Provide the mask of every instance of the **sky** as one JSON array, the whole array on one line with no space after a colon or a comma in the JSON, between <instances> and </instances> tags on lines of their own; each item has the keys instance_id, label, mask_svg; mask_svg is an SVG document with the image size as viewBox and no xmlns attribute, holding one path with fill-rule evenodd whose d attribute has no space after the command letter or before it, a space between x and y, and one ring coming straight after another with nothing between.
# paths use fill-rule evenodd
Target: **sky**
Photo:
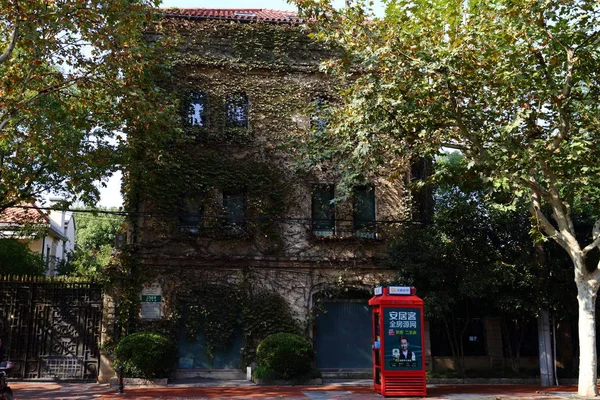
<instances>
[{"instance_id":1,"label":"sky","mask_svg":"<svg viewBox=\"0 0 600 400\"><path fill-rule=\"evenodd\" d=\"M296 11L296 7L290 4L285 0L163 0L161 7L198 8L262 8L287 11ZM121 173L116 173L104 183L108 186L105 188L100 188L101 196L98 206L109 207L122 207L122 197L120 192L121 178ZM381 0L375 0L375 10L378 15L382 15L383 11L383 6ZM345 4L344 0L335 0L334 4L341 7Z\"/></svg>"}]
</instances>

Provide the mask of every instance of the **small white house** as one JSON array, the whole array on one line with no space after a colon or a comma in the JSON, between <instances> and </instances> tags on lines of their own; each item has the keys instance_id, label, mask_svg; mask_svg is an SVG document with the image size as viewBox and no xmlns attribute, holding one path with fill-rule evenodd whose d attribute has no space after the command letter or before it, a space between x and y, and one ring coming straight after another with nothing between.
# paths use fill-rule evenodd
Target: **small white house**
<instances>
[{"instance_id":1,"label":"small white house","mask_svg":"<svg viewBox=\"0 0 600 400\"><path fill-rule=\"evenodd\" d=\"M74 250L76 226L73 212L57 210L43 211L32 203L25 203L18 206L7 209L0 216L0 238L11 238L26 242L32 251L42 254L46 264L46 275L55 277L57 264L67 259L70 253ZM56 204L61 198L50 198L51 204Z\"/></svg>"}]
</instances>

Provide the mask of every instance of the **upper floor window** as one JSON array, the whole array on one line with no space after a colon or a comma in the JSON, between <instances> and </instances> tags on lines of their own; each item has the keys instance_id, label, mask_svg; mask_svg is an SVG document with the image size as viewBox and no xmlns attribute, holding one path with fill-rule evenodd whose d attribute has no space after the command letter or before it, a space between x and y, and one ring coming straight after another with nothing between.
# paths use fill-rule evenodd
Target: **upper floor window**
<instances>
[{"instance_id":1,"label":"upper floor window","mask_svg":"<svg viewBox=\"0 0 600 400\"><path fill-rule=\"evenodd\" d=\"M373 239L376 237L375 228L376 223L375 202L375 191L373 186L361 186L354 189L353 202L353 216L355 236L362 238L369 238Z\"/></svg>"},{"instance_id":2,"label":"upper floor window","mask_svg":"<svg viewBox=\"0 0 600 400\"><path fill-rule=\"evenodd\" d=\"M328 100L322 97L318 97L313 101L314 107L313 112L311 116L311 129L318 131L324 131L328 126L328 110L329 104Z\"/></svg>"},{"instance_id":3,"label":"upper floor window","mask_svg":"<svg viewBox=\"0 0 600 400\"><path fill-rule=\"evenodd\" d=\"M179 217L179 230L185 232L198 233L202 227L203 223L204 210L201 196L185 196L180 203L178 215Z\"/></svg>"},{"instance_id":4,"label":"upper floor window","mask_svg":"<svg viewBox=\"0 0 600 400\"><path fill-rule=\"evenodd\" d=\"M206 126L207 118L207 97L205 93L201 92L191 92L188 105L188 121L189 125L194 126Z\"/></svg>"},{"instance_id":5,"label":"upper floor window","mask_svg":"<svg viewBox=\"0 0 600 400\"><path fill-rule=\"evenodd\" d=\"M245 93L235 93L226 98L225 109L225 126L228 128L248 128L248 99Z\"/></svg>"},{"instance_id":6,"label":"upper floor window","mask_svg":"<svg viewBox=\"0 0 600 400\"><path fill-rule=\"evenodd\" d=\"M330 236L334 235L335 229L335 207L333 203L334 195L334 186L326 184L318 184L313 187L312 196L312 230L314 236Z\"/></svg>"},{"instance_id":7,"label":"upper floor window","mask_svg":"<svg viewBox=\"0 0 600 400\"><path fill-rule=\"evenodd\" d=\"M226 214L226 221L228 226L234 228L243 228L245 225L246 203L246 189L237 189L235 190L228 190L223 192L223 204Z\"/></svg>"}]
</instances>

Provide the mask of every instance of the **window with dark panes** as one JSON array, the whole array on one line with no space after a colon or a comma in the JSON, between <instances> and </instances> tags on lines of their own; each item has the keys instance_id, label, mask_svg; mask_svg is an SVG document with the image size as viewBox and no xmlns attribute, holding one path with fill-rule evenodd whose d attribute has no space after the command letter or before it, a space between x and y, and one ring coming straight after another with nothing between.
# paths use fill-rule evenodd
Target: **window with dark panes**
<instances>
[{"instance_id":1,"label":"window with dark panes","mask_svg":"<svg viewBox=\"0 0 600 400\"><path fill-rule=\"evenodd\" d=\"M206 126L207 118L207 97L205 93L201 92L191 92L188 105L188 121L189 125L194 126L199 126L201 127Z\"/></svg>"},{"instance_id":2,"label":"window with dark panes","mask_svg":"<svg viewBox=\"0 0 600 400\"><path fill-rule=\"evenodd\" d=\"M334 235L335 225L335 207L333 203L334 195L334 186L326 184L313 185L312 198L312 230L314 236L330 236Z\"/></svg>"},{"instance_id":3,"label":"window with dark panes","mask_svg":"<svg viewBox=\"0 0 600 400\"><path fill-rule=\"evenodd\" d=\"M198 233L203 224L203 220L204 210L201 196L186 196L181 200L179 210L179 230L183 232Z\"/></svg>"},{"instance_id":4,"label":"window with dark panes","mask_svg":"<svg viewBox=\"0 0 600 400\"><path fill-rule=\"evenodd\" d=\"M370 238L374 239L376 237L375 230L375 223L376 219L375 210L375 191L373 186L361 186L354 189L353 202L353 216L355 236L362 238Z\"/></svg>"},{"instance_id":5,"label":"window with dark panes","mask_svg":"<svg viewBox=\"0 0 600 400\"><path fill-rule=\"evenodd\" d=\"M245 93L235 93L226 98L225 111L225 126L228 128L248 128L248 99Z\"/></svg>"},{"instance_id":6,"label":"window with dark panes","mask_svg":"<svg viewBox=\"0 0 600 400\"><path fill-rule=\"evenodd\" d=\"M236 190L228 190L223 192L223 207L225 208L227 225L231 227L243 227L245 224L246 202L246 189L238 189Z\"/></svg>"}]
</instances>

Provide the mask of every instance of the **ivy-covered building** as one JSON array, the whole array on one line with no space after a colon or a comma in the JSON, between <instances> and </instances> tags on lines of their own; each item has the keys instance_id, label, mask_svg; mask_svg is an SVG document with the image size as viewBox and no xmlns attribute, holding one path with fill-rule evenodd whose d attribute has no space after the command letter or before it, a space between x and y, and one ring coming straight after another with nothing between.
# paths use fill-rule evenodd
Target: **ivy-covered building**
<instances>
[{"instance_id":1,"label":"ivy-covered building","mask_svg":"<svg viewBox=\"0 0 600 400\"><path fill-rule=\"evenodd\" d=\"M314 339L317 367L324 369L370 368L371 362L370 316L367 302L374 286L393 277L382 265L387 241L405 222L421 218L405 185L412 171L393 181L377 179L355 189L353 195L336 203L336 171L324 164L319 168L303 168L295 153L310 130L327 130L323 104L334 100L335 85L319 70L319 65L332 51L310 40L295 13L258 9L221 10L207 9L165 9L164 23L175 28L181 38L169 79L164 84L181 102L181 125L173 128L173 138L161 147L140 141L138 163L126 176L128 208L136 211L129 237L137 272L147 286L143 293L139 324L166 331L177 339L179 350L178 376L197 376L208 370L236 370L253 361L256 344L267 335L279 331L294 331Z\"/></svg>"}]
</instances>

